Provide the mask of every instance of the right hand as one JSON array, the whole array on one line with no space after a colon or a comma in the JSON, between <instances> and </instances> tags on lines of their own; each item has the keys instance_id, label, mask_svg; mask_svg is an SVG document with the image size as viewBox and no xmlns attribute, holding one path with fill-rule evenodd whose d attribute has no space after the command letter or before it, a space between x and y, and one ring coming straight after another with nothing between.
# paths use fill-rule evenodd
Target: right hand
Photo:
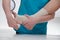
<instances>
[{"instance_id":1,"label":"right hand","mask_svg":"<svg viewBox=\"0 0 60 40\"><path fill-rule=\"evenodd\" d=\"M17 31L18 27L18 24L20 24L16 19L11 16L13 15L7 15L7 21L9 26L15 28Z\"/></svg>"}]
</instances>

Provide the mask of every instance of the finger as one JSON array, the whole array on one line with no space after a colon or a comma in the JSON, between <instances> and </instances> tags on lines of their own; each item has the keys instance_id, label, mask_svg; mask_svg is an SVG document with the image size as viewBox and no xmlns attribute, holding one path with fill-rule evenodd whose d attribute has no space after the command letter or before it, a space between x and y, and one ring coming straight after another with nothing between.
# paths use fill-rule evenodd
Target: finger
<instances>
[{"instance_id":1,"label":"finger","mask_svg":"<svg viewBox=\"0 0 60 40\"><path fill-rule=\"evenodd\" d=\"M11 25L13 25L13 28L18 29L18 26L16 22L15 22Z\"/></svg>"},{"instance_id":2,"label":"finger","mask_svg":"<svg viewBox=\"0 0 60 40\"><path fill-rule=\"evenodd\" d=\"M15 29L18 29L18 25L15 23L8 26L11 27Z\"/></svg>"},{"instance_id":3,"label":"finger","mask_svg":"<svg viewBox=\"0 0 60 40\"><path fill-rule=\"evenodd\" d=\"M17 13L13 11L12 13L14 16L15 18L17 14L15 14Z\"/></svg>"},{"instance_id":4,"label":"finger","mask_svg":"<svg viewBox=\"0 0 60 40\"><path fill-rule=\"evenodd\" d=\"M17 31L18 29L18 25L13 25L16 27L14 27Z\"/></svg>"}]
</instances>

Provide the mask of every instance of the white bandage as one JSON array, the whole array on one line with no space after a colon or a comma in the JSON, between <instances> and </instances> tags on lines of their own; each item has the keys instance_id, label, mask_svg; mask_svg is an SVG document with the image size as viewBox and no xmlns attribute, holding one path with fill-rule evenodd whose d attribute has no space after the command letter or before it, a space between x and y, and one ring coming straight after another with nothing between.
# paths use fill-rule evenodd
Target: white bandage
<instances>
[{"instance_id":1,"label":"white bandage","mask_svg":"<svg viewBox=\"0 0 60 40\"><path fill-rule=\"evenodd\" d=\"M22 22L26 21L27 18L25 16L21 15L16 15L16 19L21 22L24 23ZM17 30L20 28L20 24L18 24L18 29Z\"/></svg>"},{"instance_id":2,"label":"white bandage","mask_svg":"<svg viewBox=\"0 0 60 40\"><path fill-rule=\"evenodd\" d=\"M45 15L49 14L48 13L46 9L42 8L41 10L36 13L37 14L31 15L34 17L39 17Z\"/></svg>"},{"instance_id":3,"label":"white bandage","mask_svg":"<svg viewBox=\"0 0 60 40\"><path fill-rule=\"evenodd\" d=\"M22 22L26 21L27 18L25 16L21 15L17 15L16 18L18 21Z\"/></svg>"}]
</instances>

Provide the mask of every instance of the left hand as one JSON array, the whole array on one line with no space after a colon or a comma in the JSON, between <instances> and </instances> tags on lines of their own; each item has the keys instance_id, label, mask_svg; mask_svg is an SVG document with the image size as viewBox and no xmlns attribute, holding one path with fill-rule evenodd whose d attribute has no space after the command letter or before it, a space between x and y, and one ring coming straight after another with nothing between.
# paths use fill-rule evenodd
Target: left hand
<instances>
[{"instance_id":1,"label":"left hand","mask_svg":"<svg viewBox=\"0 0 60 40\"><path fill-rule=\"evenodd\" d=\"M27 29L32 30L35 25L36 23L37 25L37 19L36 18L31 16L25 15L28 19L27 20L23 22L23 24Z\"/></svg>"}]
</instances>

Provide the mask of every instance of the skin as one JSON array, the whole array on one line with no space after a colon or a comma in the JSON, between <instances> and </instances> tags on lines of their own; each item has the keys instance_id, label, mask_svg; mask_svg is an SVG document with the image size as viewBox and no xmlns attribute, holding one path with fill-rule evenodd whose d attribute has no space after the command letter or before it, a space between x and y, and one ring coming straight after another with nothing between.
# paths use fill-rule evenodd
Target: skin
<instances>
[{"instance_id":1,"label":"skin","mask_svg":"<svg viewBox=\"0 0 60 40\"><path fill-rule=\"evenodd\" d=\"M37 18L29 16L30 15L24 15L28 18L27 21L24 21L23 24L27 29L32 30L35 24L39 22L43 23L41 22L46 22L54 18L55 13L54 13L59 7L59 2L60 0L52 0L44 7L48 12L50 14L47 15L41 16ZM10 10L10 0L2 0L3 9L4 9L7 19L8 25L14 28L19 29L17 27L19 26L16 24L20 24L16 19L12 17L12 12ZM14 14L15 16L15 12L13 12ZM51 6L53 7L50 7ZM51 11L51 9L52 9L52 10Z\"/></svg>"},{"instance_id":2,"label":"skin","mask_svg":"<svg viewBox=\"0 0 60 40\"><path fill-rule=\"evenodd\" d=\"M16 19L12 17L12 11L10 9L10 0L2 0L2 5L6 15L7 20L9 27L14 27L12 28L18 29L18 25L16 24L19 24L17 20Z\"/></svg>"}]
</instances>

